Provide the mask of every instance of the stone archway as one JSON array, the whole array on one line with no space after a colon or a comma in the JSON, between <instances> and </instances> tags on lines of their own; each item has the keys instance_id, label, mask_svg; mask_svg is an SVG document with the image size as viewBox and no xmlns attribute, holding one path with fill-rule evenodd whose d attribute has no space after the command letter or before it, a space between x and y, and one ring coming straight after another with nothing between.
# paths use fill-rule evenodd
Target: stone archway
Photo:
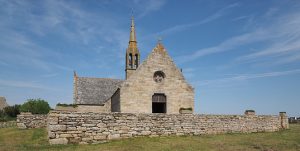
<instances>
[{"instance_id":1,"label":"stone archway","mask_svg":"<svg viewBox=\"0 0 300 151\"><path fill-rule=\"evenodd\" d=\"M155 93L152 97L152 113L165 113L167 112L166 99L167 99L165 94L161 93Z\"/></svg>"}]
</instances>

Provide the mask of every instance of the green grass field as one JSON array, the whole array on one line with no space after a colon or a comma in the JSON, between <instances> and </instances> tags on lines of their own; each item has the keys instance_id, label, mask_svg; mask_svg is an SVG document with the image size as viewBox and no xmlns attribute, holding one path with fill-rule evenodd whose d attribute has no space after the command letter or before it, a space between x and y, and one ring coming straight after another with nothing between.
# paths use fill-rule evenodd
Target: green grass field
<instances>
[{"instance_id":1,"label":"green grass field","mask_svg":"<svg viewBox=\"0 0 300 151\"><path fill-rule=\"evenodd\" d=\"M300 151L300 125L294 125L290 125L290 129L278 132L270 133L235 134L214 135L194 136L181 136L159 137L152 138L146 137L133 138L131 139L118 140L102 144L88 145L59 145L49 146L47 138L47 133L45 129L40 129L20 130L16 128L4 128L0 129L0 151L26 150L30 151L35 150L47 150L88 151L96 150L123 151L158 150L162 150L171 151L175 150L188 151L197 151L201 150L218 151L226 150L230 151L234 150L245 151Z\"/></svg>"}]
</instances>

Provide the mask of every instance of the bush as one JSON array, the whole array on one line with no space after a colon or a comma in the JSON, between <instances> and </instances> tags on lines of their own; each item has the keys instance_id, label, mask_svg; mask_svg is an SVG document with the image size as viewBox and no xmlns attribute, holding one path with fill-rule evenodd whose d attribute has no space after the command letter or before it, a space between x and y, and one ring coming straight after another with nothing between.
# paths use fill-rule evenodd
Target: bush
<instances>
[{"instance_id":1,"label":"bush","mask_svg":"<svg viewBox=\"0 0 300 151\"><path fill-rule=\"evenodd\" d=\"M0 109L0 117L3 117L5 115L4 111Z\"/></svg>"},{"instance_id":2,"label":"bush","mask_svg":"<svg viewBox=\"0 0 300 151\"><path fill-rule=\"evenodd\" d=\"M8 106L6 107L2 110L0 110L0 122L4 122L14 120L16 120L17 114L21 113L19 111L20 105L15 105L13 106Z\"/></svg>"},{"instance_id":3,"label":"bush","mask_svg":"<svg viewBox=\"0 0 300 151\"><path fill-rule=\"evenodd\" d=\"M28 99L27 102L26 102L20 107L20 111L23 112L31 112L33 114L45 114L49 113L50 109L51 109L49 105L45 100L39 99Z\"/></svg>"},{"instance_id":4,"label":"bush","mask_svg":"<svg viewBox=\"0 0 300 151\"><path fill-rule=\"evenodd\" d=\"M8 116L13 117L17 117L17 114L20 114L20 110L18 109L20 109L20 105L15 105L13 106L8 106L3 109L4 113Z\"/></svg>"},{"instance_id":5,"label":"bush","mask_svg":"<svg viewBox=\"0 0 300 151\"><path fill-rule=\"evenodd\" d=\"M5 122L6 121L5 116L6 116L3 110L0 110L0 122Z\"/></svg>"}]
</instances>

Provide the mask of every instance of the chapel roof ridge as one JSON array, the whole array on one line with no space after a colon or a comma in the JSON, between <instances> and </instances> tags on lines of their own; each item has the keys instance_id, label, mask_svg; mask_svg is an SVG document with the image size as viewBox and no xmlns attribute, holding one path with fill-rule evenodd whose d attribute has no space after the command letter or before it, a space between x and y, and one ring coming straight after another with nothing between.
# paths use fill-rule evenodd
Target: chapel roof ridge
<instances>
[{"instance_id":1,"label":"chapel roof ridge","mask_svg":"<svg viewBox=\"0 0 300 151\"><path fill-rule=\"evenodd\" d=\"M110 80L124 80L124 79L110 78L94 77L90 77L82 76L76 76L79 78L84 78L93 79L97 79Z\"/></svg>"},{"instance_id":2,"label":"chapel roof ridge","mask_svg":"<svg viewBox=\"0 0 300 151\"><path fill-rule=\"evenodd\" d=\"M93 79L97 79L110 80L120 80L124 81L124 79L113 78L99 77L90 77L82 76L78 76L78 75L74 70L74 77L81 78Z\"/></svg>"}]
</instances>

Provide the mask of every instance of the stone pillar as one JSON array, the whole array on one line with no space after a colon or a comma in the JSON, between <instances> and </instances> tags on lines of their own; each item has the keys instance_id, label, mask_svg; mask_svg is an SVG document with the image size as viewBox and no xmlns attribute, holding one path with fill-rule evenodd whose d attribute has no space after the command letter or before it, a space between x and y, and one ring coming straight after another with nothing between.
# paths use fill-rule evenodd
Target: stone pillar
<instances>
[{"instance_id":1,"label":"stone pillar","mask_svg":"<svg viewBox=\"0 0 300 151\"><path fill-rule=\"evenodd\" d=\"M287 116L286 112L279 112L279 117L280 115L279 119L280 117L281 127L283 129L289 129L288 117Z\"/></svg>"},{"instance_id":2,"label":"stone pillar","mask_svg":"<svg viewBox=\"0 0 300 151\"><path fill-rule=\"evenodd\" d=\"M247 116L254 116L255 115L255 111L253 110L246 110L244 114Z\"/></svg>"}]
</instances>

